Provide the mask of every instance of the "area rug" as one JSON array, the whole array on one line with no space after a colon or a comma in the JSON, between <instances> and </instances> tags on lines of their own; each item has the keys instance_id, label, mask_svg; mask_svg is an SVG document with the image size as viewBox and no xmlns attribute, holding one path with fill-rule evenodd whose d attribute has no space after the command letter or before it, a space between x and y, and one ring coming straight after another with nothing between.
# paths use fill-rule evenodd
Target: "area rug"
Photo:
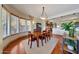
<instances>
[{"instance_id":1,"label":"area rug","mask_svg":"<svg viewBox=\"0 0 79 59\"><path fill-rule=\"evenodd\" d=\"M39 46L38 48L36 42L33 42L32 47L31 49L29 44L28 46L28 40L27 39L23 41L24 46L23 44L25 50L27 54L50 54L54 49L58 41L57 39L53 38L50 40L46 43L45 42L43 47L40 40L39 42Z\"/></svg>"}]
</instances>

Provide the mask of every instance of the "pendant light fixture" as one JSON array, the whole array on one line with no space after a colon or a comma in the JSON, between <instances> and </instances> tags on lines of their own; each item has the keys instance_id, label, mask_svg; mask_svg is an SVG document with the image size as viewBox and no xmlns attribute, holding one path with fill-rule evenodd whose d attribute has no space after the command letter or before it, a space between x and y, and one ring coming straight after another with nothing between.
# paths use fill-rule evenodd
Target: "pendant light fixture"
<instances>
[{"instance_id":1,"label":"pendant light fixture","mask_svg":"<svg viewBox=\"0 0 79 59\"><path fill-rule=\"evenodd\" d=\"M47 15L45 11L45 7L43 5L42 10L43 8L42 13L40 18L44 20L47 19Z\"/></svg>"}]
</instances>

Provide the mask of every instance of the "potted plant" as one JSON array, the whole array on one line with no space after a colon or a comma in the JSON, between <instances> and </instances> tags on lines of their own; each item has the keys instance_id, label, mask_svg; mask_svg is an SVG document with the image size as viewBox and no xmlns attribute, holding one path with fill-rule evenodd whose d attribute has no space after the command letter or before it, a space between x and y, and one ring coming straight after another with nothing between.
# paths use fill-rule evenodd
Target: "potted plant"
<instances>
[{"instance_id":1,"label":"potted plant","mask_svg":"<svg viewBox=\"0 0 79 59\"><path fill-rule=\"evenodd\" d=\"M72 50L76 50L76 45L74 41L75 40L68 39L66 40L68 49Z\"/></svg>"},{"instance_id":2,"label":"potted plant","mask_svg":"<svg viewBox=\"0 0 79 59\"><path fill-rule=\"evenodd\" d=\"M61 27L67 31L69 32L69 36L72 37L74 37L75 27L73 22L69 22L65 23L62 23Z\"/></svg>"}]
</instances>

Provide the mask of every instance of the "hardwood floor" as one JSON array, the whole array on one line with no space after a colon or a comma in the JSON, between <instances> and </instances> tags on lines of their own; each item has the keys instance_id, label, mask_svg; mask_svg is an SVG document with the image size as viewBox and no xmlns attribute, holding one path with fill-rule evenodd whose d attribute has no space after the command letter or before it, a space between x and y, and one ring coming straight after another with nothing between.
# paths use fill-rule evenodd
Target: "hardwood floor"
<instances>
[{"instance_id":1,"label":"hardwood floor","mask_svg":"<svg viewBox=\"0 0 79 59\"><path fill-rule=\"evenodd\" d=\"M3 54L12 54L12 52L15 52L17 54L27 54L23 48L23 45L21 43L23 42L21 41L27 38L26 36L19 38L9 44L8 45L8 46L3 49ZM62 36L57 35L53 35L54 38L58 39L58 42L56 46L52 52L50 53L53 54L62 54L61 46L61 42L63 38Z\"/></svg>"},{"instance_id":2,"label":"hardwood floor","mask_svg":"<svg viewBox=\"0 0 79 59\"><path fill-rule=\"evenodd\" d=\"M58 42L56 46L52 52L52 54L62 54L62 44L61 43L63 39L63 37L58 35L54 35L55 38L58 39Z\"/></svg>"},{"instance_id":3,"label":"hardwood floor","mask_svg":"<svg viewBox=\"0 0 79 59\"><path fill-rule=\"evenodd\" d=\"M18 49L21 49L19 48L18 47L22 40L26 39L28 37L25 36L23 37L21 37L8 44L8 46L3 49L3 54L10 54L13 48L17 46L17 50L16 53L18 53L19 50Z\"/></svg>"}]
</instances>

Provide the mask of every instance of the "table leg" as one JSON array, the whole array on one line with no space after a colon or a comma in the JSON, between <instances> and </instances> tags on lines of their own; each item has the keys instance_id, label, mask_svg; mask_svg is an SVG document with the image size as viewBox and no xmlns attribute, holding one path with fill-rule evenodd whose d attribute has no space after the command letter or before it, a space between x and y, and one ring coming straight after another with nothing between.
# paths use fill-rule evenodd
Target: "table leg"
<instances>
[{"instance_id":1,"label":"table leg","mask_svg":"<svg viewBox=\"0 0 79 59\"><path fill-rule=\"evenodd\" d=\"M37 40L37 47L39 47L39 40L37 38L36 42Z\"/></svg>"}]
</instances>

